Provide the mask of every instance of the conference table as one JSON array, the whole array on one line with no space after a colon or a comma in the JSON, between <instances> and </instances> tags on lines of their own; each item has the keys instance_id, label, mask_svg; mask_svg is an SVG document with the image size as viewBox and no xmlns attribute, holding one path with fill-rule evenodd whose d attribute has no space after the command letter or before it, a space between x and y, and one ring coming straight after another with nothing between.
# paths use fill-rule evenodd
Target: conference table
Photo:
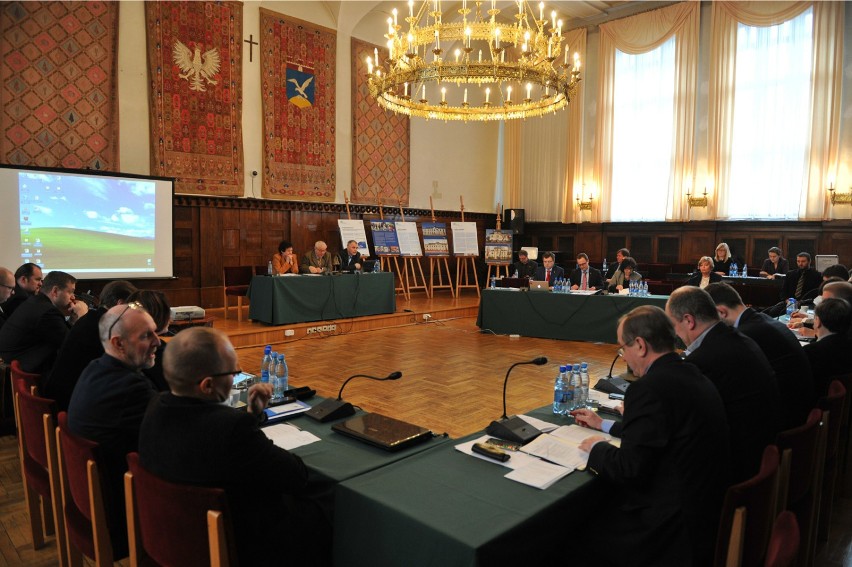
<instances>
[{"instance_id":1,"label":"conference table","mask_svg":"<svg viewBox=\"0 0 852 567\"><path fill-rule=\"evenodd\" d=\"M429 450L342 482L336 489L334 524L334 564L347 567L418 566L450 567L518 565L540 565L566 559L558 550L563 549L567 520L577 517L590 497L594 477L585 471L574 471L543 491L502 477L511 469L458 452L453 446L481 436L482 432L441 444ZM550 408L545 406L528 414L562 425L572 424L572 419L554 416Z\"/></svg>"},{"instance_id":2,"label":"conference table","mask_svg":"<svg viewBox=\"0 0 852 567\"><path fill-rule=\"evenodd\" d=\"M616 332L619 317L637 307L644 305L655 305L664 309L668 296L654 295L642 297L621 295L586 295L540 291L526 291L507 288L488 289L482 291L477 321L477 325L483 330L488 330L498 334L515 334L523 336L567 340L617 343Z\"/></svg>"},{"instance_id":3,"label":"conference table","mask_svg":"<svg viewBox=\"0 0 852 567\"><path fill-rule=\"evenodd\" d=\"M395 312L394 274L387 272L360 274L271 276L253 276L247 294L250 300L249 319L273 325L281 325L383 314Z\"/></svg>"}]
</instances>

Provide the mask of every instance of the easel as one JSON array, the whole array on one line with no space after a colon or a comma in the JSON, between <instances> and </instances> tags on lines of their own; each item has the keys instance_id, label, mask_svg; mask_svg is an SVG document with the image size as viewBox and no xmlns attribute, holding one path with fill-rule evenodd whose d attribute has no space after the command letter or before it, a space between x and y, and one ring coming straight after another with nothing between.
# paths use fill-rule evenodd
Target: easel
<instances>
[{"instance_id":1,"label":"easel","mask_svg":"<svg viewBox=\"0 0 852 567\"><path fill-rule=\"evenodd\" d=\"M410 300L410 297L403 278L404 275L399 266L398 256L393 256L389 255L385 256L379 256L377 252L377 261L379 261L382 270L394 273L399 276L399 285L395 285L394 292L402 291L405 297ZM383 206L380 198L377 194L377 204L380 220L384 221L383 212ZM391 260L392 260L395 271L391 269Z\"/></svg>"},{"instance_id":2,"label":"easel","mask_svg":"<svg viewBox=\"0 0 852 567\"><path fill-rule=\"evenodd\" d=\"M471 256L457 256L456 289L456 295L460 297L461 288L475 288L478 297L481 297L480 288L478 282L478 278L476 271L475 257ZM464 211L463 198L460 194L460 210L462 223L464 221ZM470 284L470 273L473 272L474 283Z\"/></svg>"},{"instance_id":3,"label":"easel","mask_svg":"<svg viewBox=\"0 0 852 567\"><path fill-rule=\"evenodd\" d=\"M453 298L456 296L448 263L448 256L429 256L430 264L429 293L429 297L433 297L435 289L450 289ZM429 196L432 222L436 222L436 219L431 195ZM445 285L441 268L442 264L447 278L447 282ZM438 284L434 284L434 276L437 270Z\"/></svg>"},{"instance_id":4,"label":"easel","mask_svg":"<svg viewBox=\"0 0 852 567\"><path fill-rule=\"evenodd\" d=\"M410 297L411 290L424 290L429 298L431 298L431 293L427 285L420 261L422 255L416 256L404 256L403 259L405 279L404 286L406 289L406 297ZM401 201L398 196L398 204L400 212L400 217L404 223L405 220L404 210L402 206ZM411 278L409 281L409 268L411 272ZM419 270L419 279L418 281L417 273ZM417 283L422 281L422 285Z\"/></svg>"},{"instance_id":5,"label":"easel","mask_svg":"<svg viewBox=\"0 0 852 567\"><path fill-rule=\"evenodd\" d=\"M486 282L490 282L491 278L491 273L492 267L495 267L495 277L500 277L500 268L505 267L505 277L509 277L509 273L510 263L489 263L488 266ZM502 205L498 204L498 210L499 210L496 221L496 230L499 231L501 230Z\"/></svg>"}]
</instances>

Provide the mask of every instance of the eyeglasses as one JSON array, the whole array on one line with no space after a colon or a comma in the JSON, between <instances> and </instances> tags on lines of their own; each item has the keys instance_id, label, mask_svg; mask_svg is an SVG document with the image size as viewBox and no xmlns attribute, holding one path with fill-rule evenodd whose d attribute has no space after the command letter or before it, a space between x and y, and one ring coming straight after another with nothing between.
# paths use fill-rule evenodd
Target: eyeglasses
<instances>
[{"instance_id":1,"label":"eyeglasses","mask_svg":"<svg viewBox=\"0 0 852 567\"><path fill-rule=\"evenodd\" d=\"M0 287L2 287L11 290L13 293L15 289L15 286L11 286L0 283Z\"/></svg>"},{"instance_id":2,"label":"eyeglasses","mask_svg":"<svg viewBox=\"0 0 852 567\"><path fill-rule=\"evenodd\" d=\"M635 338L619 346L618 351L617 349L617 354L620 358L624 356L624 347L628 347L639 337L635 337Z\"/></svg>"},{"instance_id":3,"label":"eyeglasses","mask_svg":"<svg viewBox=\"0 0 852 567\"><path fill-rule=\"evenodd\" d=\"M229 371L218 373L210 374L200 379L197 383L200 384L205 378L209 377L213 378L223 376L230 376L235 377L243 372L242 368L234 371Z\"/></svg>"},{"instance_id":4,"label":"eyeglasses","mask_svg":"<svg viewBox=\"0 0 852 567\"><path fill-rule=\"evenodd\" d=\"M133 309L144 309L141 303L137 301L133 301L135 302L128 303L126 307L115 320L108 329L108 340L111 339L113 329L119 321L125 314L128 310Z\"/></svg>"}]
</instances>

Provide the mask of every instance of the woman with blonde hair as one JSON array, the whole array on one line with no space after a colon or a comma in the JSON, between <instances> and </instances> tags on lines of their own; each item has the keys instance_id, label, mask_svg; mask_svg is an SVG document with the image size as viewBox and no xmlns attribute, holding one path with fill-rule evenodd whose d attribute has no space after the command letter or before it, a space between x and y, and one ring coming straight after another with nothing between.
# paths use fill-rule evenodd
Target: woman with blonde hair
<instances>
[{"instance_id":1,"label":"woman with blonde hair","mask_svg":"<svg viewBox=\"0 0 852 567\"><path fill-rule=\"evenodd\" d=\"M715 273L724 276L729 274L730 268L732 261L730 248L727 243L722 242L715 248L715 255L713 259L715 265L714 268Z\"/></svg>"}]
</instances>

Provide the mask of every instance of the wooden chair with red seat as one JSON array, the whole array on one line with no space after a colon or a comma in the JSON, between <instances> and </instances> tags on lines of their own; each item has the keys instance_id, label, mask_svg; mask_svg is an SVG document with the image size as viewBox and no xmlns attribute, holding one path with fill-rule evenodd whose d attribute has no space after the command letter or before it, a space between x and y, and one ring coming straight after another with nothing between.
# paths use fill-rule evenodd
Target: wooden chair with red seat
<instances>
[{"instance_id":1,"label":"wooden chair with red seat","mask_svg":"<svg viewBox=\"0 0 852 567\"><path fill-rule=\"evenodd\" d=\"M10 365L13 388L16 380L22 380L26 385L26 391L32 392L33 387L38 388L41 377L41 375L27 372L22 370L20 364L17 360L13 360Z\"/></svg>"},{"instance_id":2,"label":"wooden chair with red seat","mask_svg":"<svg viewBox=\"0 0 852 567\"><path fill-rule=\"evenodd\" d=\"M728 488L724 500L717 539L714 565L729 567L759 567L763 562L769 542L773 521L776 515L780 458L779 449L774 445L770 445L765 448L758 474L751 478Z\"/></svg>"},{"instance_id":3,"label":"wooden chair with red seat","mask_svg":"<svg viewBox=\"0 0 852 567\"><path fill-rule=\"evenodd\" d=\"M103 486L99 472L101 460L98 444L70 433L67 423L67 412L60 412L56 432L62 493L62 504L68 544L68 559L71 566L79 566L82 562L81 554L93 559L96 566L112 566L114 562L113 551L103 499Z\"/></svg>"},{"instance_id":4,"label":"wooden chair with red seat","mask_svg":"<svg viewBox=\"0 0 852 567\"><path fill-rule=\"evenodd\" d=\"M840 380L833 380L829 385L828 394L818 400L817 406L822 410L827 423L824 470L822 485L822 495L820 504L817 534L819 541L828 541L830 524L838 470L839 445L842 429L848 420L847 392Z\"/></svg>"},{"instance_id":5,"label":"wooden chair with red seat","mask_svg":"<svg viewBox=\"0 0 852 567\"><path fill-rule=\"evenodd\" d=\"M152 560L159 565L172 565L186 567L226 566L237 561L232 561L226 527L227 501L223 489L177 484L164 480L145 469L140 463L138 453L132 453L127 456L129 470L125 475L125 492L131 567L148 563Z\"/></svg>"},{"instance_id":6,"label":"wooden chair with red seat","mask_svg":"<svg viewBox=\"0 0 852 567\"><path fill-rule=\"evenodd\" d=\"M800 548L800 533L795 514L789 511L785 511L779 514L774 523L765 562L763 567L792 567L795 563Z\"/></svg>"},{"instance_id":7,"label":"wooden chair with red seat","mask_svg":"<svg viewBox=\"0 0 852 567\"><path fill-rule=\"evenodd\" d=\"M61 491L59 479L54 420L53 416L55 408L54 401L42 398L25 391L16 391L16 405L19 418L19 441L22 447L22 477L29 514L34 550L43 546L45 534L55 533L60 566L67 565L65 530L61 504Z\"/></svg>"},{"instance_id":8,"label":"wooden chair with red seat","mask_svg":"<svg viewBox=\"0 0 852 567\"><path fill-rule=\"evenodd\" d=\"M838 490L842 496L847 497L852 496L852 473L849 466L849 456L852 451L852 373L830 377L829 382L836 380L840 381L843 385L847 393L846 402L846 408L844 415L845 422L841 424L839 439L838 469L836 486L840 486Z\"/></svg>"},{"instance_id":9,"label":"wooden chair with red seat","mask_svg":"<svg viewBox=\"0 0 852 567\"><path fill-rule=\"evenodd\" d=\"M238 321L242 323L242 303L247 291L252 278L254 269L253 266L238 266L234 267L224 267L224 318L227 319L229 307L228 296L236 296L238 305Z\"/></svg>"},{"instance_id":10,"label":"wooden chair with red seat","mask_svg":"<svg viewBox=\"0 0 852 567\"><path fill-rule=\"evenodd\" d=\"M790 510L796 514L801 536L801 544L798 559L796 564L803 567L813 565L816 543L816 531L823 473L826 430L823 420L823 411L814 407L804 425L778 433L777 444L782 453L781 480L781 490L779 496L779 510Z\"/></svg>"}]
</instances>

